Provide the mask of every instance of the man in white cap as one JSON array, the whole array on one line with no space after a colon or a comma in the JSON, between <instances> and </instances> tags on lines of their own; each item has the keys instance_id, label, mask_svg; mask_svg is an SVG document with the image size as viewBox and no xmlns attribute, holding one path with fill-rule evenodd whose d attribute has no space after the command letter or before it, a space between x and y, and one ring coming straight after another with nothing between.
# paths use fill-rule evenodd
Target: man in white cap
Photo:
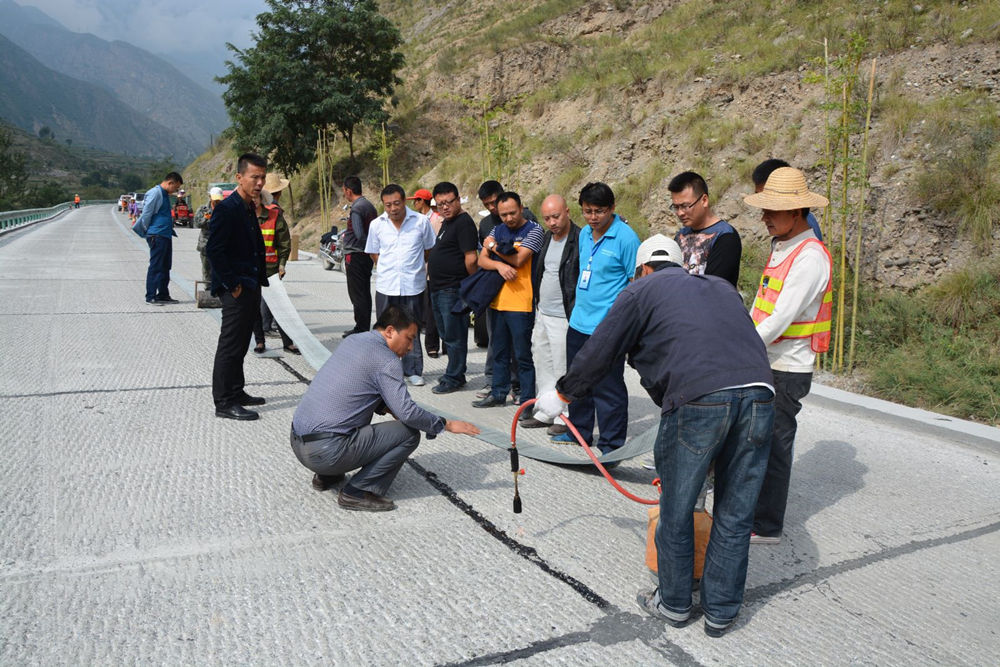
<instances>
[{"instance_id":1,"label":"man in white cap","mask_svg":"<svg viewBox=\"0 0 1000 667\"><path fill-rule=\"evenodd\" d=\"M694 507L709 467L715 462L715 512L701 583L701 607L704 612L706 635L720 637L731 627L742 605L754 508L766 466L773 414L773 394L766 352L738 293L727 281L716 276L692 275L682 268L683 256L677 243L659 233L643 241L636 256L636 280L619 294L609 312L574 358L566 374L556 384L556 390L540 396L536 408L546 414L559 414L568 402L586 393L623 354L639 373L644 388L661 410L660 425L653 451L661 481L659 524L655 536L659 583L655 590L638 594L637 602L642 609L678 628L692 621L692 577L694 570Z\"/></svg>"},{"instance_id":2,"label":"man in white cap","mask_svg":"<svg viewBox=\"0 0 1000 667\"><path fill-rule=\"evenodd\" d=\"M203 279L206 283L211 281L211 268L206 255L205 250L208 238L209 226L209 222L212 212L217 204L225 198L223 190L219 187L212 187L209 191L209 203L201 206L196 213L193 224L201 227L198 241L196 246L201 258L203 275Z\"/></svg>"},{"instance_id":3,"label":"man in white cap","mask_svg":"<svg viewBox=\"0 0 1000 667\"><path fill-rule=\"evenodd\" d=\"M751 544L778 544L781 538L788 495L794 442L797 427L796 416L801 408L801 399L809 393L816 353L825 352L829 348L832 299L832 258L823 243L817 239L808 222L809 209L829 205L827 198L809 191L803 173L789 166L773 170L761 191L743 198L746 203L762 210L762 220L772 238L772 251L763 273L751 314L759 335L766 345L776 391L774 427L767 472L757 505Z\"/></svg>"},{"instance_id":4,"label":"man in white cap","mask_svg":"<svg viewBox=\"0 0 1000 667\"><path fill-rule=\"evenodd\" d=\"M683 253L675 241L658 234L641 243L637 252L635 281L619 294L608 313L572 361L566 374L557 382L556 389L540 396L535 408L547 415L559 414L573 399L585 394L624 354L639 373L643 386L661 410L661 420L654 448L655 466L661 479L660 516L656 537L659 588L638 594L640 608L678 628L691 622L694 557L693 510L710 465L714 462L716 483L714 518L701 583L701 602L707 635L719 637L731 627L742 605L754 508L766 466L773 413L773 393L766 351L736 290L724 278L690 274L682 267Z\"/></svg>"}]
</instances>

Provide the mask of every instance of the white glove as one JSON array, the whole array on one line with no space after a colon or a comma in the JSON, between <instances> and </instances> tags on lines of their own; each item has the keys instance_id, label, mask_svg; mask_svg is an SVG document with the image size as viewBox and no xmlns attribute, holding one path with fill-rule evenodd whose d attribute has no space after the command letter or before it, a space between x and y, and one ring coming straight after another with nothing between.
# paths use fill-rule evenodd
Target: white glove
<instances>
[{"instance_id":1,"label":"white glove","mask_svg":"<svg viewBox=\"0 0 1000 667\"><path fill-rule=\"evenodd\" d=\"M568 404L556 390L551 390L544 393L537 398L534 406L535 410L535 417L543 421L551 422L564 411Z\"/></svg>"}]
</instances>

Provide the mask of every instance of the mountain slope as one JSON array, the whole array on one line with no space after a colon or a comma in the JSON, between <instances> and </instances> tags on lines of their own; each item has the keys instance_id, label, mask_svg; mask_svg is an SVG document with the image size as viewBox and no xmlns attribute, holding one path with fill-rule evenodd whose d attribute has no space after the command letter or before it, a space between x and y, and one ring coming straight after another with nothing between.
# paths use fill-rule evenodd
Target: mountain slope
<instances>
[{"instance_id":1,"label":"mountain slope","mask_svg":"<svg viewBox=\"0 0 1000 667\"><path fill-rule=\"evenodd\" d=\"M108 42L93 35L72 32L38 10L21 6L11 0L0 0L0 33L29 53L45 66L70 77L98 85L110 91L123 103L182 136L190 144L185 154L198 152L208 144L211 135L216 135L229 124L221 97L202 88L165 60L124 41Z\"/></svg>"},{"instance_id":2,"label":"mountain slope","mask_svg":"<svg viewBox=\"0 0 1000 667\"><path fill-rule=\"evenodd\" d=\"M159 156L172 155L181 158L191 155L191 143L176 133L131 109L107 91L91 84L74 79L47 68L22 49L0 35L0 88L4 93L0 98L0 118L35 134L44 125L52 129L58 140L71 139L75 144L143 156Z\"/></svg>"}]
</instances>

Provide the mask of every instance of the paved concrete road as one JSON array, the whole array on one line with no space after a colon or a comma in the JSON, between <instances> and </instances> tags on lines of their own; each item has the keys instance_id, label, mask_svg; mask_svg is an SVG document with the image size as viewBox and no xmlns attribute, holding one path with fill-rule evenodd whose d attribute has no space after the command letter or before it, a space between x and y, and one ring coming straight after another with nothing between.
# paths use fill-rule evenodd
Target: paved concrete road
<instances>
[{"instance_id":1,"label":"paved concrete road","mask_svg":"<svg viewBox=\"0 0 1000 667\"><path fill-rule=\"evenodd\" d=\"M654 583L643 564L646 512L591 473L524 460L524 514L513 515L507 453L485 441L448 435L422 443L390 491L400 509L383 515L341 512L332 493L316 493L287 445L290 418L312 370L299 357L247 358L249 389L269 399L258 422L240 423L214 418L209 377L218 329L218 311L197 310L187 292L198 270L194 230L178 229L172 290L180 305L154 308L143 303L147 251L109 207L88 207L0 240L0 429L0 664L490 664L509 661L525 664L996 664L1000 649L1000 493L997 430L981 429L972 437L812 398L802 413L785 540L777 547L752 547L746 604L736 629L721 640L708 639L698 623L677 631L637 612L633 596ZM309 261L290 265L286 286L311 330L332 349L350 322L344 277ZM440 398L429 392L444 360L428 360L428 386L412 392L419 401L503 432L514 409L472 410L472 390ZM632 421L637 432L655 423L657 411L630 376ZM615 471L631 490L652 497L651 474L632 461ZM481 371L484 354L472 353L473 373Z\"/></svg>"}]
</instances>

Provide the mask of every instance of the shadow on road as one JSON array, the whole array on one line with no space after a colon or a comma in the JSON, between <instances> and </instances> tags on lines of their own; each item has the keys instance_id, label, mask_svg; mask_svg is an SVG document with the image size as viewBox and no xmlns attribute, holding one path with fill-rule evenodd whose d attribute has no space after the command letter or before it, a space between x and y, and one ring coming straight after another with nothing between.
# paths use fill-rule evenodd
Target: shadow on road
<instances>
[{"instance_id":1,"label":"shadow on road","mask_svg":"<svg viewBox=\"0 0 1000 667\"><path fill-rule=\"evenodd\" d=\"M781 543L774 546L763 545L751 547L750 556L751 571L748 576L745 605L740 615L745 623L776 594L782 590L777 584L787 581L790 585L795 577L820 568L820 555L816 543L806 529L806 524L811 517L833 506L864 488L864 477L869 468L857 460L857 449L845 441L825 440L817 443L794 461L785 522L785 528ZM763 596L755 595L755 589L769 588L771 595Z\"/></svg>"}]
</instances>

